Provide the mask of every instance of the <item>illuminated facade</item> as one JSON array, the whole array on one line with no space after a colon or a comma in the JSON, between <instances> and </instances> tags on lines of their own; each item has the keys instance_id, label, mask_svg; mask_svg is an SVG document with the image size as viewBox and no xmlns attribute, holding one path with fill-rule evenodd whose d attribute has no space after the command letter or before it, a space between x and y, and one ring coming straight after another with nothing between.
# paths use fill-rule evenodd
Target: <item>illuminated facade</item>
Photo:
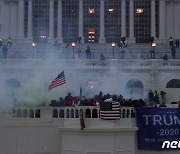
<instances>
[{"instance_id":1,"label":"illuminated facade","mask_svg":"<svg viewBox=\"0 0 180 154\"><path fill-rule=\"evenodd\" d=\"M154 37L158 43L166 43L168 38L171 36L175 38L180 38L180 20L178 14L180 8L180 4L179 0L0 0L0 36L6 40L10 35L16 41L21 43L32 42L33 39L40 42L54 43L56 40L60 43L67 43L80 40L83 43L100 43L117 42L122 37L127 37L129 43L149 43L150 37Z\"/></svg>"}]
</instances>

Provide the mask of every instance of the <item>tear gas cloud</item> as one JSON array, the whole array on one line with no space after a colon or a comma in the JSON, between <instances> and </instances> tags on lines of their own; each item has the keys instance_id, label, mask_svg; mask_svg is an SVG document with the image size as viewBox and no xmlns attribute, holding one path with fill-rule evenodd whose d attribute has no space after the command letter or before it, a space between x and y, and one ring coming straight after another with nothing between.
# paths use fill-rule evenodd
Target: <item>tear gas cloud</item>
<instances>
[{"instance_id":1,"label":"tear gas cloud","mask_svg":"<svg viewBox=\"0 0 180 154\"><path fill-rule=\"evenodd\" d=\"M65 97L69 91L74 96L79 96L80 86L82 82L83 95L87 97L92 97L97 94L101 91L105 94L115 94L119 95L122 94L126 94L126 98L132 98L132 94L128 96L128 92L125 91L125 83L122 82L122 77L126 78L122 71L116 66L104 66L105 69L94 69L90 67L81 69L82 66L85 65L84 60L80 60L76 59L75 61L68 59L64 60L58 59L63 55L61 50L56 51L47 46L46 51L41 52L39 57L43 57L43 69L39 66L36 67L32 66L33 67L28 66L27 69L24 66L24 70L17 68L13 70L13 73L9 73L6 69L2 70L0 76L1 80L0 91L0 108L11 107L16 103L24 105L28 105L32 106L36 105L49 104L51 100L55 99L57 100L61 97ZM48 86L50 83L63 69L64 71L67 84L61 86L51 90L52 91L48 91ZM7 86L7 79L15 79L21 85L17 86L11 85ZM138 98L142 95L137 89L134 98ZM57 62L59 65L52 66Z\"/></svg>"}]
</instances>

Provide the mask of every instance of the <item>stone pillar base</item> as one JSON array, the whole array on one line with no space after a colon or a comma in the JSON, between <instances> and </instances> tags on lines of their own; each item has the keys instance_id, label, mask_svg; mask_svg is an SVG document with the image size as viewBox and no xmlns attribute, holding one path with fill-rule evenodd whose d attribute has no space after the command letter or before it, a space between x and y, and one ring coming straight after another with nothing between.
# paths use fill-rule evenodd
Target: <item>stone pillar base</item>
<instances>
[{"instance_id":1,"label":"stone pillar base","mask_svg":"<svg viewBox=\"0 0 180 154\"><path fill-rule=\"evenodd\" d=\"M106 38L104 37L100 37L99 39L99 43L106 43Z\"/></svg>"},{"instance_id":2,"label":"stone pillar base","mask_svg":"<svg viewBox=\"0 0 180 154\"><path fill-rule=\"evenodd\" d=\"M84 43L84 37L81 37L81 43Z\"/></svg>"},{"instance_id":3,"label":"stone pillar base","mask_svg":"<svg viewBox=\"0 0 180 154\"><path fill-rule=\"evenodd\" d=\"M156 38L156 43L161 44L167 44L168 43L168 39L164 38L158 38L157 40Z\"/></svg>"},{"instance_id":4,"label":"stone pillar base","mask_svg":"<svg viewBox=\"0 0 180 154\"><path fill-rule=\"evenodd\" d=\"M135 44L136 42L136 41L135 37L130 37L132 38L128 38L128 43L131 44Z\"/></svg>"},{"instance_id":5,"label":"stone pillar base","mask_svg":"<svg viewBox=\"0 0 180 154\"><path fill-rule=\"evenodd\" d=\"M61 44L63 43L63 38L61 37L57 37L57 42Z\"/></svg>"}]
</instances>

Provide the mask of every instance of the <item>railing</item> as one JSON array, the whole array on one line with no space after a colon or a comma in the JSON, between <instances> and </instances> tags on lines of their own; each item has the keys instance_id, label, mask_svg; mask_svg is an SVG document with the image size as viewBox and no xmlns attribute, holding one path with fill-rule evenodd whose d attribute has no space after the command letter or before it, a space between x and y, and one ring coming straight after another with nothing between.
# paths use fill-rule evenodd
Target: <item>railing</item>
<instances>
[{"instance_id":1,"label":"railing","mask_svg":"<svg viewBox=\"0 0 180 154\"><path fill-rule=\"evenodd\" d=\"M151 59L151 52L150 54L151 47L149 46L144 46L139 47L139 46L134 47L130 46L126 48L118 48L117 45L114 49L114 58L113 57L113 49L110 44L108 45L92 46L91 56L90 54L91 59L100 59L101 54L103 54L104 55L106 59L133 59L140 59L142 55L146 59ZM52 48L52 46L41 46L39 47L34 50L36 57L35 55L36 58L45 59L49 59L49 55L54 55L55 59L72 59L73 57L73 49L70 45L68 48L63 47L63 45L60 49L58 48ZM29 59L33 58L33 48L25 45L26 46L15 46L13 45L10 49L9 47L8 58L11 59ZM163 59L163 55L167 55L169 59L172 59L171 49L169 47L165 46L166 47L161 47L156 49L154 53L155 53L155 58L159 59ZM87 57L85 50L86 50L87 46L88 45L86 45L79 47L80 46L76 46L74 49L74 58L77 59L86 59ZM176 59L180 59L180 49L176 49ZM0 56L2 59L3 55L0 51ZM51 52L48 51L51 50Z\"/></svg>"},{"instance_id":2,"label":"railing","mask_svg":"<svg viewBox=\"0 0 180 154\"><path fill-rule=\"evenodd\" d=\"M156 60L158 59L150 60L126 60L128 59L120 60L115 59L113 60L77 60L79 59L71 60L63 60L59 61L53 60L55 61L36 60L32 60L28 59L30 60L0 60L0 67L34 67L44 67L49 68L54 67L58 67L63 64L66 66L71 66L75 64L79 66L79 68L82 68L87 67L85 68L92 67L109 67L113 66L125 68L123 67L131 67L129 68L135 67L133 68L139 67L137 68L146 67L153 67L155 66L156 68L161 67L165 67L169 66L174 67L180 67L180 61L178 60Z\"/></svg>"},{"instance_id":3,"label":"railing","mask_svg":"<svg viewBox=\"0 0 180 154\"><path fill-rule=\"evenodd\" d=\"M76 107L49 107L49 110L51 110L52 117L55 118L79 118L80 116L80 111L82 108L83 112L84 118L89 118L93 119L96 118L100 118L100 108L96 106L80 106ZM11 114L11 117L16 118L40 118L41 116L41 109L44 109L42 108L16 108L15 110L14 108ZM134 108L130 107L121 107L120 110L120 114L121 118L134 118L135 116L135 112Z\"/></svg>"}]
</instances>

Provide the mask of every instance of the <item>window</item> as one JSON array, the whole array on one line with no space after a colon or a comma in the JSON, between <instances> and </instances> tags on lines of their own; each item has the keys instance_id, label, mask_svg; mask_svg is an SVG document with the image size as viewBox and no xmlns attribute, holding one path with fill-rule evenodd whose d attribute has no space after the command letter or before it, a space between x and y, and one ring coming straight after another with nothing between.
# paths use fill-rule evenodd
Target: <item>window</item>
<instances>
[{"instance_id":1,"label":"window","mask_svg":"<svg viewBox=\"0 0 180 154\"><path fill-rule=\"evenodd\" d=\"M47 38L49 35L49 0L34 0L33 3L33 37L35 38L33 38L35 42L39 42L43 43L47 42Z\"/></svg>"},{"instance_id":2,"label":"window","mask_svg":"<svg viewBox=\"0 0 180 154\"><path fill-rule=\"evenodd\" d=\"M62 21L63 25L63 39L65 43L77 42L78 36L79 19L79 1L75 0L63 0L62 3L62 17L63 23Z\"/></svg>"},{"instance_id":3,"label":"window","mask_svg":"<svg viewBox=\"0 0 180 154\"><path fill-rule=\"evenodd\" d=\"M121 36L121 2L116 0L109 0L105 1L105 34L106 40L108 43L115 42L119 41Z\"/></svg>"},{"instance_id":4,"label":"window","mask_svg":"<svg viewBox=\"0 0 180 154\"><path fill-rule=\"evenodd\" d=\"M145 0L147 1L141 0L134 0L134 5L135 13L134 17L135 23L134 21L135 26L134 24L135 31L134 31L135 33L136 43L148 43L150 42L151 32L151 0Z\"/></svg>"},{"instance_id":5,"label":"window","mask_svg":"<svg viewBox=\"0 0 180 154\"><path fill-rule=\"evenodd\" d=\"M85 43L90 43L88 42L95 43L93 42L98 43L100 30L100 1L98 0L86 0L85 2L84 0L83 10L84 14L83 18L84 22L83 28L84 34L84 39Z\"/></svg>"},{"instance_id":6,"label":"window","mask_svg":"<svg viewBox=\"0 0 180 154\"><path fill-rule=\"evenodd\" d=\"M171 80L167 83L166 88L180 88L180 80L178 79L173 79Z\"/></svg>"}]
</instances>

